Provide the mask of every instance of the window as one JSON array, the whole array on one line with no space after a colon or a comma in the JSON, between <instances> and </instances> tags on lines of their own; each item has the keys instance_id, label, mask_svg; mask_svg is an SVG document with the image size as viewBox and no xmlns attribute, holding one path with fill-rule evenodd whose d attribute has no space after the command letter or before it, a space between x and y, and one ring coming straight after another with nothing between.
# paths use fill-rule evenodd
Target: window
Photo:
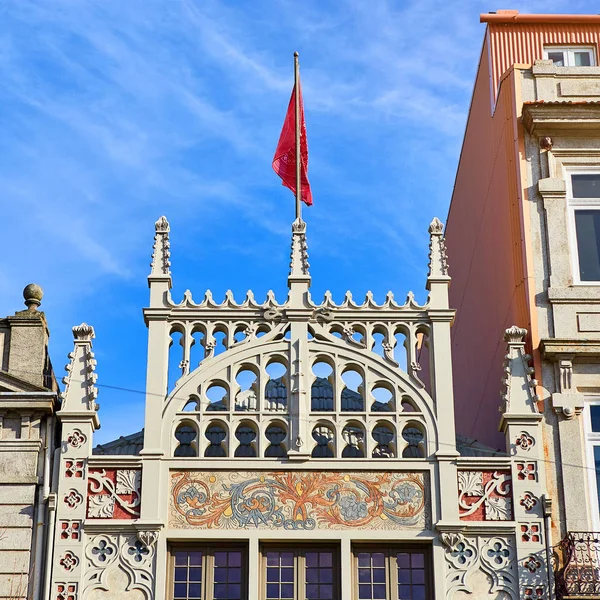
<instances>
[{"instance_id":1,"label":"window","mask_svg":"<svg viewBox=\"0 0 600 600\"><path fill-rule=\"evenodd\" d=\"M547 60L552 60L555 66L563 67L564 66L570 67L589 66L594 66L595 62L594 49L589 47L574 46L574 47L551 47L544 48L544 55Z\"/></svg>"},{"instance_id":2,"label":"window","mask_svg":"<svg viewBox=\"0 0 600 600\"><path fill-rule=\"evenodd\" d=\"M429 555L425 548L387 547L354 547L355 567L355 587L357 600L430 600L429 568Z\"/></svg>"},{"instance_id":3,"label":"window","mask_svg":"<svg viewBox=\"0 0 600 600\"><path fill-rule=\"evenodd\" d=\"M572 236L571 248L573 257L574 282L579 283L589 282L600 283L600 173L580 172L572 172L569 179L569 207Z\"/></svg>"},{"instance_id":4,"label":"window","mask_svg":"<svg viewBox=\"0 0 600 600\"><path fill-rule=\"evenodd\" d=\"M595 398L586 402L585 411L586 447L588 466L590 477L590 503L592 507L592 514L596 514L595 521L596 527L600 522L600 398ZM596 509L594 512L594 505Z\"/></svg>"},{"instance_id":5,"label":"window","mask_svg":"<svg viewBox=\"0 0 600 600\"><path fill-rule=\"evenodd\" d=\"M339 564L337 548L329 546L293 547L272 547L266 546L262 548L263 570L263 582L261 586L263 590L265 600L335 600L339 598Z\"/></svg>"},{"instance_id":6,"label":"window","mask_svg":"<svg viewBox=\"0 0 600 600\"><path fill-rule=\"evenodd\" d=\"M181 548L175 548L171 554L172 564L171 569L172 581L171 586L173 600L247 600L247 588L246 567L247 561L245 548L239 547L233 547L221 544L217 546L205 546Z\"/></svg>"}]
</instances>

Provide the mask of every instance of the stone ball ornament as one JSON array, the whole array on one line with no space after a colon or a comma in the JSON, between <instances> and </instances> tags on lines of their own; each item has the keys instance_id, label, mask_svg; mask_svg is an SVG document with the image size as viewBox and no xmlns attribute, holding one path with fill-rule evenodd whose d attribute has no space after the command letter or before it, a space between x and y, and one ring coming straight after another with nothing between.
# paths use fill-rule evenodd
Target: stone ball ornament
<instances>
[{"instance_id":1,"label":"stone ball ornament","mask_svg":"<svg viewBox=\"0 0 600 600\"><path fill-rule=\"evenodd\" d=\"M40 305L43 297L43 291L41 287L37 284L31 283L26 286L23 291L23 296L25 300L25 305L29 308L33 310Z\"/></svg>"}]
</instances>

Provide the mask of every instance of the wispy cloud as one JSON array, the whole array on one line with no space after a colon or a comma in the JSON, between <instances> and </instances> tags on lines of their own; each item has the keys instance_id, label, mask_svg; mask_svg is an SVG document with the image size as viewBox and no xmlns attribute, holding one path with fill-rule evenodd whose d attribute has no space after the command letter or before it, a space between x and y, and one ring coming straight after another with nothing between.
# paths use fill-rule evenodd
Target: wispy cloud
<instances>
[{"instance_id":1,"label":"wispy cloud","mask_svg":"<svg viewBox=\"0 0 600 600\"><path fill-rule=\"evenodd\" d=\"M316 205L307 211L315 291L393 287L399 296L422 285L427 258L426 228L433 215L445 215L484 31L477 14L491 8L481 0L333 1L258 0L240 3L213 0L45 1L0 1L0 190L4 220L3 239L11 257L0 269L0 316L20 308L20 288L35 279L46 288L45 306L53 329L53 349L60 357L70 349L69 325L81 320L93 321L99 333L100 375L105 384L144 388L144 329L137 308L147 300L145 286L154 220L165 212L172 222L173 267L177 287L255 288L259 297L269 288L285 288L293 201L269 166L292 87L292 51L300 52L310 151L310 174ZM564 2L516 2L521 11L564 11ZM591 1L575 0L568 10L597 11ZM103 401L103 419L110 419L112 402ZM115 432L110 424L102 435L107 439ZM119 365L128 364L127 382ZM133 332L123 346L123 331Z\"/></svg>"}]
</instances>

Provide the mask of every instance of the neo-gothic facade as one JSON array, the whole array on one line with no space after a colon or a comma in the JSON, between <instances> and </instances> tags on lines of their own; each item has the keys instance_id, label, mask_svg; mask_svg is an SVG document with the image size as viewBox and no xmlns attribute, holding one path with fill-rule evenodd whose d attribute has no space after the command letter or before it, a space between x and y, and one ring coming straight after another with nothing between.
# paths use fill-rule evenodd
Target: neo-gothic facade
<instances>
[{"instance_id":1,"label":"neo-gothic facade","mask_svg":"<svg viewBox=\"0 0 600 600\"><path fill-rule=\"evenodd\" d=\"M220 304L208 293L198 302L188 290L179 302L171 297L169 224L164 216L156 222L150 282L150 302L144 313L149 332L145 432L94 449L94 433L99 425L92 326L73 327L74 346L56 419L59 436L52 487L41 505L45 535L39 586L30 585L31 597L55 600L130 599L216 600L223 599L377 599L549 598L547 532L541 427L521 328L513 327L505 331L506 357L501 423L509 453L486 453L456 436L449 333L455 312L448 306L449 277L442 222L434 218L430 228L429 298L421 307L409 292L405 302L397 302L390 292L380 304L370 295L357 303L349 293L340 305L327 295L321 302L311 298L305 222L293 223L288 297L279 302L271 294L261 303L250 294L238 303L229 292ZM172 351L182 352L177 377L168 371Z\"/></svg>"}]
</instances>

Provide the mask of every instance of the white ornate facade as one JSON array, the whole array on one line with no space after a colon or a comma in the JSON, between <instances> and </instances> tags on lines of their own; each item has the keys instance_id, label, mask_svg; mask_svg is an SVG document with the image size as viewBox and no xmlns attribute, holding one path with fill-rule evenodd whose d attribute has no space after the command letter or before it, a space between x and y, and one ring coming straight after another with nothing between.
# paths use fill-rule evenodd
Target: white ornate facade
<instances>
[{"instance_id":1,"label":"white ornate facade","mask_svg":"<svg viewBox=\"0 0 600 600\"><path fill-rule=\"evenodd\" d=\"M180 303L171 298L169 223L163 216L156 224L150 283L150 306L143 311L149 332L145 427L141 452L111 454L111 443L92 453L94 431L98 428L92 327L84 324L74 329L75 342L58 417L62 430L50 557L51 583L47 599L82 600L101 598L174 599L392 598L397 599L548 598L546 567L542 445L522 329L507 330L508 347L502 425L511 449L511 456L461 456L456 446L449 330L455 313L448 307L449 276L441 221L434 219L430 227L429 299L422 307L411 295L401 304L390 293L380 305L369 295L359 304L348 294L338 306L328 293L321 303L311 299L305 222L294 222L288 297L279 303L270 292L262 304L250 293L239 303L228 293L221 304L208 293L197 303L188 290ZM170 352L181 352L177 377L169 372ZM135 435L121 441L134 447Z\"/></svg>"}]
</instances>

